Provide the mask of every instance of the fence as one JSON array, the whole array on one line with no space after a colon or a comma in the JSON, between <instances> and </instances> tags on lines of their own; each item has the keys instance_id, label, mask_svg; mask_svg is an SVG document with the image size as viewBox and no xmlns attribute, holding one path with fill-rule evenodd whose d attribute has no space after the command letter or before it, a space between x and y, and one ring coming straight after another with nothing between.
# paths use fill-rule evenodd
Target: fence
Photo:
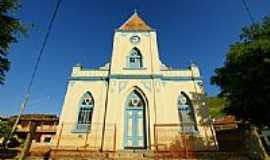
<instances>
[{"instance_id":1,"label":"fence","mask_svg":"<svg viewBox=\"0 0 270 160\"><path fill-rule=\"evenodd\" d=\"M116 145L116 125L114 124L107 124L106 123L104 133L103 130L103 124L101 123L92 123L91 126L86 126L82 127L77 125L73 123L63 123L58 126L58 131L54 139L53 144L55 145L56 149L85 150L91 150L95 151L103 149L107 151L115 151ZM104 138L104 142L102 146L102 138Z\"/></svg>"},{"instance_id":2,"label":"fence","mask_svg":"<svg viewBox=\"0 0 270 160\"><path fill-rule=\"evenodd\" d=\"M197 125L195 129L193 124L156 124L154 127L154 138L156 149L156 151L168 151L179 152L200 151L210 151L217 150L218 148L217 142L215 138L215 133L212 126L208 124L204 125Z\"/></svg>"},{"instance_id":3,"label":"fence","mask_svg":"<svg viewBox=\"0 0 270 160\"><path fill-rule=\"evenodd\" d=\"M202 151L217 150L218 147L215 134L211 125L198 125L194 129L194 125L188 124L154 124L154 150L159 151L187 152L194 151ZM59 127L53 143L57 149L72 149L79 150L77 149L95 150L116 151L116 124L106 124L104 134L103 133L103 124L99 123L92 123L91 126L78 126L73 123L64 123L57 126Z\"/></svg>"},{"instance_id":4,"label":"fence","mask_svg":"<svg viewBox=\"0 0 270 160\"><path fill-rule=\"evenodd\" d=\"M208 124L194 126L193 124L154 124L154 135L152 144L154 144L151 149L154 151L154 157L157 159L176 158L205 158L220 159L220 157L227 158L244 156L247 149L245 145L246 138L244 133L245 131L241 128L237 128L215 131L212 125ZM63 123L58 126L58 130L53 142L53 147L56 148L52 150L51 154L57 157L57 155L63 156L64 155L68 157L74 155L83 157L92 156L104 156L108 153L116 151L117 132L115 124L105 124L105 132L103 132L103 124L99 123L94 123L90 126L76 126L75 124L67 123ZM107 152L87 152L90 151L99 151L102 150Z\"/></svg>"}]
</instances>

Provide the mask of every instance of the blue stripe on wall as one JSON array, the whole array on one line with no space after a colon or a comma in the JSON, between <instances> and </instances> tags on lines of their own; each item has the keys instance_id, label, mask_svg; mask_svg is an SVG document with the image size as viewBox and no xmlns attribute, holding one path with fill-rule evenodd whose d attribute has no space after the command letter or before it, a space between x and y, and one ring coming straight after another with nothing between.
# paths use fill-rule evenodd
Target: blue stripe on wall
<instances>
[{"instance_id":1,"label":"blue stripe on wall","mask_svg":"<svg viewBox=\"0 0 270 160\"><path fill-rule=\"evenodd\" d=\"M183 81L198 80L202 80L202 77L183 77L171 76L153 75L111 75L109 78L104 76L86 77L72 77L68 80L72 80L91 81L104 81L109 79L138 79L142 80L147 79L158 79L170 81Z\"/></svg>"}]
</instances>

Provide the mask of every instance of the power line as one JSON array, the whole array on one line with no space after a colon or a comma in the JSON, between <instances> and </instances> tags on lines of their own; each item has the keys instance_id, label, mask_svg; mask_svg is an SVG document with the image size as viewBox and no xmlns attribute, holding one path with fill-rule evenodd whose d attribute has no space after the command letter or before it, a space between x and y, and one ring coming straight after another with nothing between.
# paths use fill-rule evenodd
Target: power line
<instances>
[{"instance_id":1,"label":"power line","mask_svg":"<svg viewBox=\"0 0 270 160\"><path fill-rule=\"evenodd\" d=\"M15 122L11 131L9 135L10 138L11 136L15 130L21 116L24 111L29 100L29 98L31 94L31 89L39 67L41 59L47 44L54 22L62 1L63 0L58 0L55 8L51 18L50 19L46 34L42 43L41 48L38 55L30 80L26 90L26 94L24 99L20 107L20 110Z\"/></svg>"},{"instance_id":2,"label":"power line","mask_svg":"<svg viewBox=\"0 0 270 160\"><path fill-rule=\"evenodd\" d=\"M247 0L242 0L242 3L245 9L252 24L255 24L255 19L249 7L247 2L245 1Z\"/></svg>"}]
</instances>

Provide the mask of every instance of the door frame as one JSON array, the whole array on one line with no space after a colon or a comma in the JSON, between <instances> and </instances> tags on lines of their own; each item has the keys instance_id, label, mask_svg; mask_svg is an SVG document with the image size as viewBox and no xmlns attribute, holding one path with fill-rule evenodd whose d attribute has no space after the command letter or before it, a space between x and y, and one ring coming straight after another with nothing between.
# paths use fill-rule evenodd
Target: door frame
<instances>
[{"instance_id":1,"label":"door frame","mask_svg":"<svg viewBox=\"0 0 270 160\"><path fill-rule=\"evenodd\" d=\"M148 108L148 102L145 96L141 91L136 88L128 92L128 94L125 98L124 107L124 113L123 130L123 149L127 150L132 149L148 149L150 145L150 126ZM128 107L127 103L128 97L132 92L137 92L143 102L144 105L143 106L143 125L144 146L142 147L130 147L126 146L127 142L127 138L128 130L127 132L128 114L128 110L139 110L136 107L132 109Z\"/></svg>"}]
</instances>

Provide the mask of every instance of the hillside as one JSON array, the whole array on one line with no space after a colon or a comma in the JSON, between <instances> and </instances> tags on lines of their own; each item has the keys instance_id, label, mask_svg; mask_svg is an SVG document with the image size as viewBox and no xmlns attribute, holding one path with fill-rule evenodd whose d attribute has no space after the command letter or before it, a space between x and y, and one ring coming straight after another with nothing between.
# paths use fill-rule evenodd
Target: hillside
<instances>
[{"instance_id":1,"label":"hillside","mask_svg":"<svg viewBox=\"0 0 270 160\"><path fill-rule=\"evenodd\" d=\"M224 108L225 103L225 99L224 98L214 97L207 97L206 99L208 107L209 107L209 113L213 119L214 118L219 117L224 115L224 113L222 112Z\"/></svg>"}]
</instances>

